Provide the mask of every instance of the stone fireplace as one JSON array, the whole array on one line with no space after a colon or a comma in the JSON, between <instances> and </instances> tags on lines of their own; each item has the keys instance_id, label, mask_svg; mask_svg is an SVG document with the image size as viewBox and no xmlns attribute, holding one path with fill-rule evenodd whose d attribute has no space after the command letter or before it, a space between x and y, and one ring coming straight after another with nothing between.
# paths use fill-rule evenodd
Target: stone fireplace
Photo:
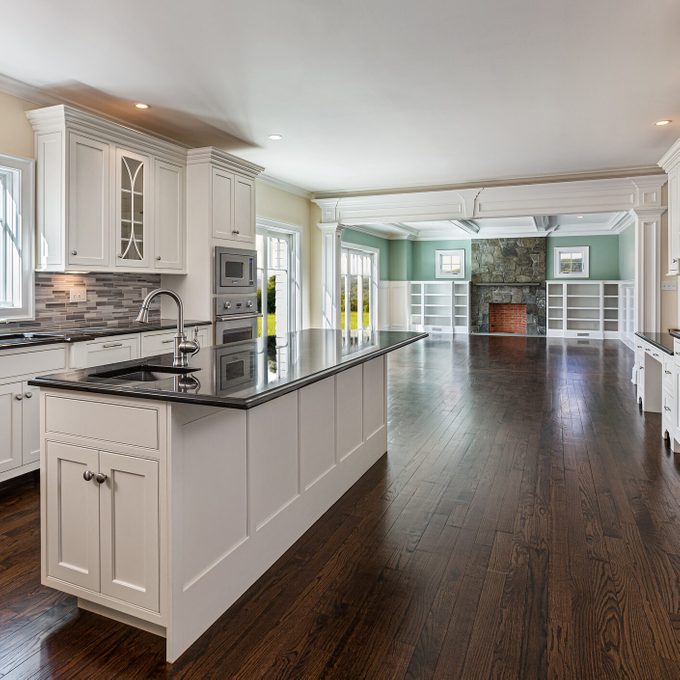
<instances>
[{"instance_id":1,"label":"stone fireplace","mask_svg":"<svg viewBox=\"0 0 680 680\"><path fill-rule=\"evenodd\" d=\"M531 335L546 335L546 242L544 238L507 238L499 239L473 240L471 246L471 284L470 331L480 333L508 332ZM494 314L515 318L517 312L523 317L524 323L512 327L522 330L500 330L495 320L493 329L490 318L492 305L498 305L499 309L494 308ZM508 305L506 311L499 308Z\"/></svg>"}]
</instances>

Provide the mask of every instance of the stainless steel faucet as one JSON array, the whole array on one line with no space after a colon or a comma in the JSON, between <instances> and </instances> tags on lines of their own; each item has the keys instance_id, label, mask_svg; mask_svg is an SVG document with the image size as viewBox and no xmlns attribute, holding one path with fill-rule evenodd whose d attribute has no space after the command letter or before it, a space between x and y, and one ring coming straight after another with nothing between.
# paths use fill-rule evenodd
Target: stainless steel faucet
<instances>
[{"instance_id":1,"label":"stainless steel faucet","mask_svg":"<svg viewBox=\"0 0 680 680\"><path fill-rule=\"evenodd\" d=\"M152 291L145 298L135 321L142 323L148 323L149 306L155 297L165 294L169 296L176 302L178 311L177 331L174 340L174 345L173 366L178 367L187 367L189 356L195 355L200 349L200 345L195 334L194 340L188 340L184 330L184 318L183 303L179 295L172 290L159 288Z\"/></svg>"}]
</instances>

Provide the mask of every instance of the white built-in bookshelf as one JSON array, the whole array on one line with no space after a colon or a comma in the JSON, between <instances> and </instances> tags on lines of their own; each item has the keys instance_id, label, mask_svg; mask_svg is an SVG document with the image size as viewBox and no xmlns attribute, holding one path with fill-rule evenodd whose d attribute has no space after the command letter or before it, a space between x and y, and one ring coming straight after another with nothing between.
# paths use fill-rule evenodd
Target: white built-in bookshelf
<instances>
[{"instance_id":1,"label":"white built-in bookshelf","mask_svg":"<svg viewBox=\"0 0 680 680\"><path fill-rule=\"evenodd\" d=\"M601 281L592 280L574 281L547 281L547 335L561 337L586 337L598 339L618 339L628 325L628 304L626 282L605 280ZM626 294L622 300L622 292Z\"/></svg>"},{"instance_id":2,"label":"white built-in bookshelf","mask_svg":"<svg viewBox=\"0 0 680 680\"><path fill-rule=\"evenodd\" d=\"M470 287L468 281L440 280L442 281L412 281L409 286L410 306L410 327L415 330L424 330L429 332L458 333L468 333L469 327Z\"/></svg>"}]
</instances>

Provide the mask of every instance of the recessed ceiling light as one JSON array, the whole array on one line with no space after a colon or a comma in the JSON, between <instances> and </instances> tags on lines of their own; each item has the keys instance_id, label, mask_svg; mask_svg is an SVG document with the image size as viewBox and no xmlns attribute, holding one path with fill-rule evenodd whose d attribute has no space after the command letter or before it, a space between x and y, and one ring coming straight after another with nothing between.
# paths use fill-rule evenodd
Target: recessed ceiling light
<instances>
[{"instance_id":1,"label":"recessed ceiling light","mask_svg":"<svg viewBox=\"0 0 680 680\"><path fill-rule=\"evenodd\" d=\"M134 106L138 109L143 110L149 109L150 108L148 104L140 102L136 102Z\"/></svg>"},{"instance_id":2,"label":"recessed ceiling light","mask_svg":"<svg viewBox=\"0 0 680 680\"><path fill-rule=\"evenodd\" d=\"M278 141L283 139L283 135L278 133L274 133L269 135L269 139L274 141Z\"/></svg>"},{"instance_id":3,"label":"recessed ceiling light","mask_svg":"<svg viewBox=\"0 0 680 680\"><path fill-rule=\"evenodd\" d=\"M577 219L584 219L584 215L577 215L577 217L576 215Z\"/></svg>"},{"instance_id":4,"label":"recessed ceiling light","mask_svg":"<svg viewBox=\"0 0 680 680\"><path fill-rule=\"evenodd\" d=\"M656 121L655 125L658 126L664 126L670 124L672 121L669 119L666 119L662 120Z\"/></svg>"}]
</instances>

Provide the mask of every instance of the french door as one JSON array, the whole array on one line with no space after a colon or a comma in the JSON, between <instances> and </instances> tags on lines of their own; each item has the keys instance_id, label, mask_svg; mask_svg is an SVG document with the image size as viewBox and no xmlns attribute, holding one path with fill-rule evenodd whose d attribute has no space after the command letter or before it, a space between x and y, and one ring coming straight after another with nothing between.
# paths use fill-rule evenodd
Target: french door
<instances>
[{"instance_id":1,"label":"french door","mask_svg":"<svg viewBox=\"0 0 680 680\"><path fill-rule=\"evenodd\" d=\"M262 315L258 323L258 334L263 337L274 336L281 338L296 328L295 261L294 257L295 241L293 234L259 228L256 238L258 275L257 294L258 308Z\"/></svg>"},{"instance_id":2,"label":"french door","mask_svg":"<svg viewBox=\"0 0 680 680\"><path fill-rule=\"evenodd\" d=\"M341 330L354 330L377 329L378 274L377 267L377 254L371 251L342 245L341 252L341 279L340 294Z\"/></svg>"}]
</instances>

